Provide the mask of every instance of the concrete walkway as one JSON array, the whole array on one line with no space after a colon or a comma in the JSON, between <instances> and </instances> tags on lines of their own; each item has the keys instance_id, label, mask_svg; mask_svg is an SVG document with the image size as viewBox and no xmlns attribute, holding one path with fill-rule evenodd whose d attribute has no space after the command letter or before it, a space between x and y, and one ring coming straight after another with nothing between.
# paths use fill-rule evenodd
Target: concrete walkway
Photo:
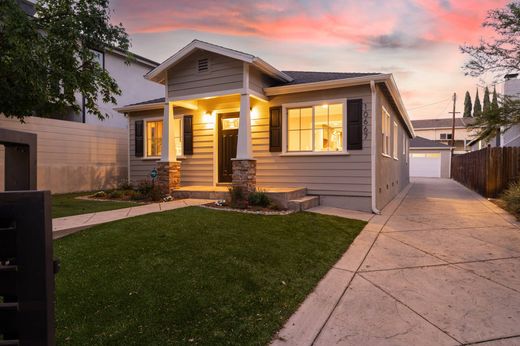
<instances>
[{"instance_id":1,"label":"concrete walkway","mask_svg":"<svg viewBox=\"0 0 520 346\"><path fill-rule=\"evenodd\" d=\"M183 199L167 202L155 203L120 209L106 211L94 213L84 214L53 219L53 238L56 239L79 231L80 230L100 224L146 214L170 210L191 206L204 204L212 202L211 200L199 199Z\"/></svg>"},{"instance_id":2,"label":"concrete walkway","mask_svg":"<svg viewBox=\"0 0 520 346\"><path fill-rule=\"evenodd\" d=\"M520 345L520 229L512 217L491 203L455 182L441 179L421 179L415 181L379 215L373 218L336 265L330 271L278 334L272 344L279 345L454 345L478 343L484 345Z\"/></svg>"}]
</instances>

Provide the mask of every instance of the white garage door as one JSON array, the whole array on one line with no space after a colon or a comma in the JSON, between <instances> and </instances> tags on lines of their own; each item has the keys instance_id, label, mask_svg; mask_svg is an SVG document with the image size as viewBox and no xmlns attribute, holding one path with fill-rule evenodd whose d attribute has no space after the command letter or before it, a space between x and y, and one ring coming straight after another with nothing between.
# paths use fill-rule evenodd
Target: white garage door
<instances>
[{"instance_id":1,"label":"white garage door","mask_svg":"<svg viewBox=\"0 0 520 346\"><path fill-rule=\"evenodd\" d=\"M415 177L441 177L441 153L410 153L410 176Z\"/></svg>"}]
</instances>

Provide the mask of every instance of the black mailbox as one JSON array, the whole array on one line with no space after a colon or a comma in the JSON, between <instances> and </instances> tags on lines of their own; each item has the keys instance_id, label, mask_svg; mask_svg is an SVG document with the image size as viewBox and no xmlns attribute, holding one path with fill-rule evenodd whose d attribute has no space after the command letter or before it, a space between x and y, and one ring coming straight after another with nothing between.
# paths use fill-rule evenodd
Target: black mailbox
<instances>
[{"instance_id":1,"label":"black mailbox","mask_svg":"<svg viewBox=\"0 0 520 346\"><path fill-rule=\"evenodd\" d=\"M0 345L55 345L55 331L54 308L55 296L51 207L51 197L49 191L0 192Z\"/></svg>"}]
</instances>

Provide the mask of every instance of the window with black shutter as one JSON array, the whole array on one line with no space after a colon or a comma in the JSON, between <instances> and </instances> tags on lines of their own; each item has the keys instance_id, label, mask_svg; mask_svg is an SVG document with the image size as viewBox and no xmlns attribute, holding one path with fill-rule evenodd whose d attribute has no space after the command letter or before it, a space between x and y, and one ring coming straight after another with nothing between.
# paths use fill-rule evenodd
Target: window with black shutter
<instances>
[{"instance_id":1,"label":"window with black shutter","mask_svg":"<svg viewBox=\"0 0 520 346\"><path fill-rule=\"evenodd\" d=\"M347 150L362 150L363 134L363 104L362 99L353 99L347 101Z\"/></svg>"},{"instance_id":2,"label":"window with black shutter","mask_svg":"<svg viewBox=\"0 0 520 346\"><path fill-rule=\"evenodd\" d=\"M134 140L135 148L135 156L138 157L143 157L144 155L144 124L143 120L138 120L136 121L135 122L135 142Z\"/></svg>"},{"instance_id":3,"label":"window with black shutter","mask_svg":"<svg viewBox=\"0 0 520 346\"><path fill-rule=\"evenodd\" d=\"M270 120L269 125L270 135L269 146L270 152L282 152L282 107L270 107Z\"/></svg>"}]
</instances>

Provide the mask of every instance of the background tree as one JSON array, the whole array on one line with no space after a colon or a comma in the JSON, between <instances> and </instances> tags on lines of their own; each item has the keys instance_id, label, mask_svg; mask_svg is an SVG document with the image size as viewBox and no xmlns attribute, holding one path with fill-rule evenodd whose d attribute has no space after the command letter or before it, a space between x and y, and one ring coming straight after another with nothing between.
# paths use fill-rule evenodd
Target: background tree
<instances>
[{"instance_id":1,"label":"background tree","mask_svg":"<svg viewBox=\"0 0 520 346\"><path fill-rule=\"evenodd\" d=\"M520 1L516 0L509 3L503 8L489 11L483 26L494 30L495 34L493 38L489 40L481 39L478 45L463 45L460 50L469 57L464 66L465 74L480 78L490 73L496 79L503 77L503 75L520 71ZM502 95L500 103L497 96L498 110L491 106L489 111L483 113L478 117L474 114L476 120L472 127L477 129L479 138L488 140L499 133L501 127L507 130L512 126L520 123L520 100L510 96Z\"/></svg>"},{"instance_id":2,"label":"background tree","mask_svg":"<svg viewBox=\"0 0 520 346\"><path fill-rule=\"evenodd\" d=\"M35 4L36 16L30 17L21 10L16 0L0 0L0 7L0 102L0 112L9 117L23 118L34 114L47 115L59 113L67 109L79 112L81 107L76 103L76 95L80 94L84 97L86 111L100 118L107 116L100 111L97 105L98 101L115 104L115 95L120 95L121 91L114 79L97 62L95 54L92 50L118 49L128 54L129 43L128 36L121 24L115 25L110 23L110 12L108 0L40 0Z\"/></svg>"},{"instance_id":3,"label":"background tree","mask_svg":"<svg viewBox=\"0 0 520 346\"><path fill-rule=\"evenodd\" d=\"M491 103L489 90L487 86L485 88L483 99L483 112L487 112L489 111L491 107Z\"/></svg>"},{"instance_id":4,"label":"background tree","mask_svg":"<svg viewBox=\"0 0 520 346\"><path fill-rule=\"evenodd\" d=\"M477 117L481 116L482 112L482 109L480 101L478 89L477 88L475 99L473 114L473 117Z\"/></svg>"},{"instance_id":5,"label":"background tree","mask_svg":"<svg viewBox=\"0 0 520 346\"><path fill-rule=\"evenodd\" d=\"M467 90L465 94L464 105L464 111L463 116L466 117L471 117L472 113L472 103L470 94Z\"/></svg>"},{"instance_id":6,"label":"background tree","mask_svg":"<svg viewBox=\"0 0 520 346\"><path fill-rule=\"evenodd\" d=\"M494 86L494 88L493 92L491 105L492 109L498 109L499 107L498 96L496 90L496 86Z\"/></svg>"}]
</instances>

